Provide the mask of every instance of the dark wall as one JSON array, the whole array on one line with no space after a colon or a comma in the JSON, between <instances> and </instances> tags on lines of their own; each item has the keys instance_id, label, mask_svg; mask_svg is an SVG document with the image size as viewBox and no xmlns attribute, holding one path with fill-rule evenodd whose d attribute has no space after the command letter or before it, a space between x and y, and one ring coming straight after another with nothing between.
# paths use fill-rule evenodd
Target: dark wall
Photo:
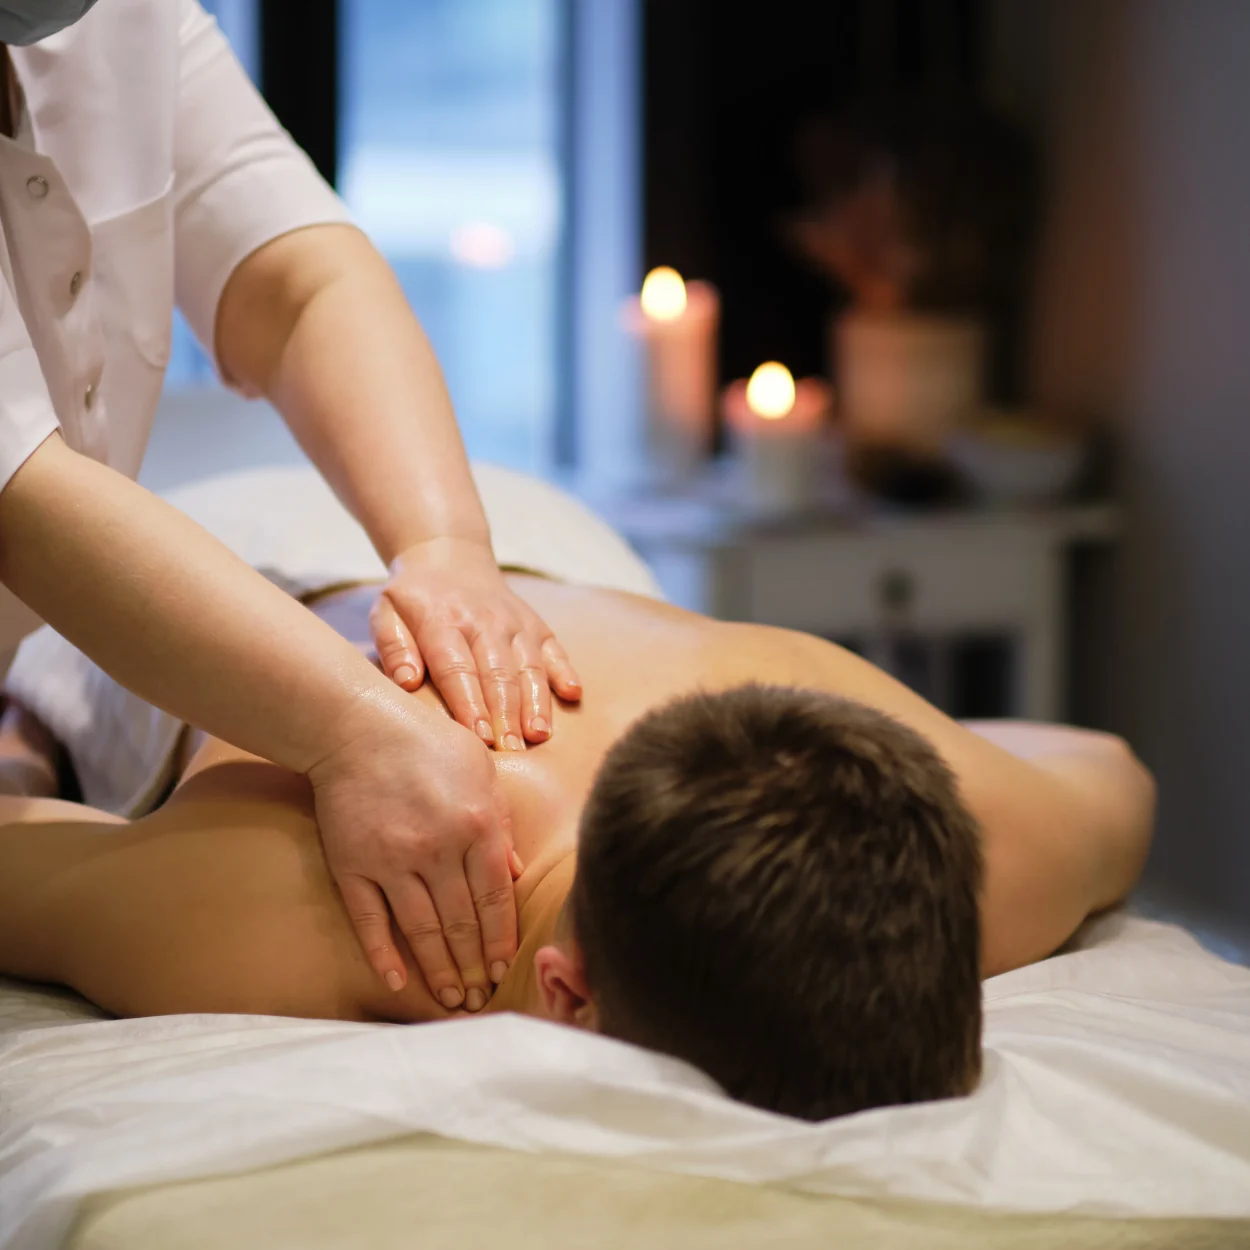
<instances>
[{"instance_id":1,"label":"dark wall","mask_svg":"<svg viewBox=\"0 0 1250 1250\"><path fill-rule=\"evenodd\" d=\"M779 358L800 374L825 372L825 325L836 295L786 244L781 224L801 199L795 156L795 133L812 115L836 113L861 96L945 81L972 87L979 78L979 23L974 0L776 0L766 3L718 3L714 0L646 0L644 7L644 105L645 267L669 263L688 276L715 281L726 299L722 351L723 377L743 377L764 359Z\"/></svg>"},{"instance_id":2,"label":"dark wall","mask_svg":"<svg viewBox=\"0 0 1250 1250\"><path fill-rule=\"evenodd\" d=\"M1250 789L1245 780L1250 733L1250 407L1250 233L1250 166L1245 157L1245 122L1250 106L1245 50L1250 44L1250 6L1234 0L1102 0L999 0L1004 21L1043 20L1047 37L1052 186L1044 245L1036 346L1038 396L1054 409L1098 412L1114 421L1123 465L1123 534L1116 555L1114 638L1101 639L1102 676L1088 672L1087 694L1102 696L1090 719L1124 733L1156 776L1160 818L1147 879L1157 887L1250 922Z\"/></svg>"}]
</instances>

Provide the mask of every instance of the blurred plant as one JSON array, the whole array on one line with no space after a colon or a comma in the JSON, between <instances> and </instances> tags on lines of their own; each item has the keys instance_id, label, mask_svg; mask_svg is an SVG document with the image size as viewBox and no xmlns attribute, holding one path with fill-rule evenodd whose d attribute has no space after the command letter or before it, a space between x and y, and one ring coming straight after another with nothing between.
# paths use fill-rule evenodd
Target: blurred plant
<instances>
[{"instance_id":1,"label":"blurred plant","mask_svg":"<svg viewBox=\"0 0 1250 1250\"><path fill-rule=\"evenodd\" d=\"M991 312L1017 301L1026 278L1035 223L1036 193L1035 154L1026 135L973 100L944 94L922 93L864 102L838 116L817 116L800 128L794 153L806 205L785 224L791 241L809 262L848 292L862 311Z\"/></svg>"}]
</instances>

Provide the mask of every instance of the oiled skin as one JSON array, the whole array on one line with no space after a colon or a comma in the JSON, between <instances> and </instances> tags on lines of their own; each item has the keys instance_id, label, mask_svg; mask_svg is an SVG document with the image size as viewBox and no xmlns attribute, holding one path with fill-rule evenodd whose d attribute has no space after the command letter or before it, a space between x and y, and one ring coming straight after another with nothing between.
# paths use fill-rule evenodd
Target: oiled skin
<instances>
[{"instance_id":1,"label":"oiled skin","mask_svg":"<svg viewBox=\"0 0 1250 1250\"><path fill-rule=\"evenodd\" d=\"M959 725L865 661L827 642L789 631L716 622L647 599L513 575L510 580L560 637L585 686L582 704L555 708L552 740L523 753L493 756L512 814L515 846L526 868L516 884L523 950L487 1009L539 1010L526 965L538 940L547 940L569 879L581 806L607 748L638 715L683 693L756 681L825 690L879 708L922 733L946 760L982 830L986 863L982 963L986 976L1041 958L1061 944L1087 915L1120 899L1135 880L1147 848L1153 809L1150 778L1119 740L1069 729ZM210 739L197 751L178 790L157 812L126 826L90 809L48 800L0 801L0 972L70 985L115 1014L143 1015L193 1011L247 1012L419 1022L451 1015L429 994L410 960L408 986L398 995L385 988L365 962L323 860L307 785L302 778ZM373 588L361 587L325 599L314 609L344 635L366 647ZM428 685L414 697L442 706Z\"/></svg>"}]
</instances>

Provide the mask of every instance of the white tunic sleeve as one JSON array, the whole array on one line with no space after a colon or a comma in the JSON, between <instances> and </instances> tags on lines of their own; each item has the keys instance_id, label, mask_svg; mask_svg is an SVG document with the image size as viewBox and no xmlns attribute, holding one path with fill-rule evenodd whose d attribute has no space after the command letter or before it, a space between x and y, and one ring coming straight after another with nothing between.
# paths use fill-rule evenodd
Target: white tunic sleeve
<instances>
[{"instance_id":1,"label":"white tunic sleeve","mask_svg":"<svg viewBox=\"0 0 1250 1250\"><path fill-rule=\"evenodd\" d=\"M16 300L5 276L0 273L0 490L4 487L25 461L46 438L58 429L58 421L38 359ZM0 238L0 248L6 246Z\"/></svg>"},{"instance_id":2,"label":"white tunic sleeve","mask_svg":"<svg viewBox=\"0 0 1250 1250\"><path fill-rule=\"evenodd\" d=\"M214 356L214 326L219 299L232 272L246 257L272 239L304 226L352 220L345 206L275 118L239 64L218 27L195 0L181 0L180 72L175 135L174 210L176 299L200 342Z\"/></svg>"}]
</instances>

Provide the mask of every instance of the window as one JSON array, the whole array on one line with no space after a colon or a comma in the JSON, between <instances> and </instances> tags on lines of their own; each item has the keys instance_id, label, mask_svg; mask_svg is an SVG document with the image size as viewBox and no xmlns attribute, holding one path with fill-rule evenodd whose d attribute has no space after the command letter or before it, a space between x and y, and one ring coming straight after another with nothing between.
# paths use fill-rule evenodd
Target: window
<instances>
[{"instance_id":1,"label":"window","mask_svg":"<svg viewBox=\"0 0 1250 1250\"><path fill-rule=\"evenodd\" d=\"M559 0L342 0L340 7L340 190L361 225L389 260L433 344L444 371L471 456L540 471L550 464L555 415L561 185L558 149L560 103Z\"/></svg>"},{"instance_id":2,"label":"window","mask_svg":"<svg viewBox=\"0 0 1250 1250\"><path fill-rule=\"evenodd\" d=\"M560 16L563 0L339 0L339 189L359 222L391 263L441 362L471 456L541 471L550 465L557 400L556 372L562 187L558 152L561 109ZM204 0L253 77L259 71L258 0ZM166 385L171 389L213 384L212 367L178 315Z\"/></svg>"}]
</instances>

